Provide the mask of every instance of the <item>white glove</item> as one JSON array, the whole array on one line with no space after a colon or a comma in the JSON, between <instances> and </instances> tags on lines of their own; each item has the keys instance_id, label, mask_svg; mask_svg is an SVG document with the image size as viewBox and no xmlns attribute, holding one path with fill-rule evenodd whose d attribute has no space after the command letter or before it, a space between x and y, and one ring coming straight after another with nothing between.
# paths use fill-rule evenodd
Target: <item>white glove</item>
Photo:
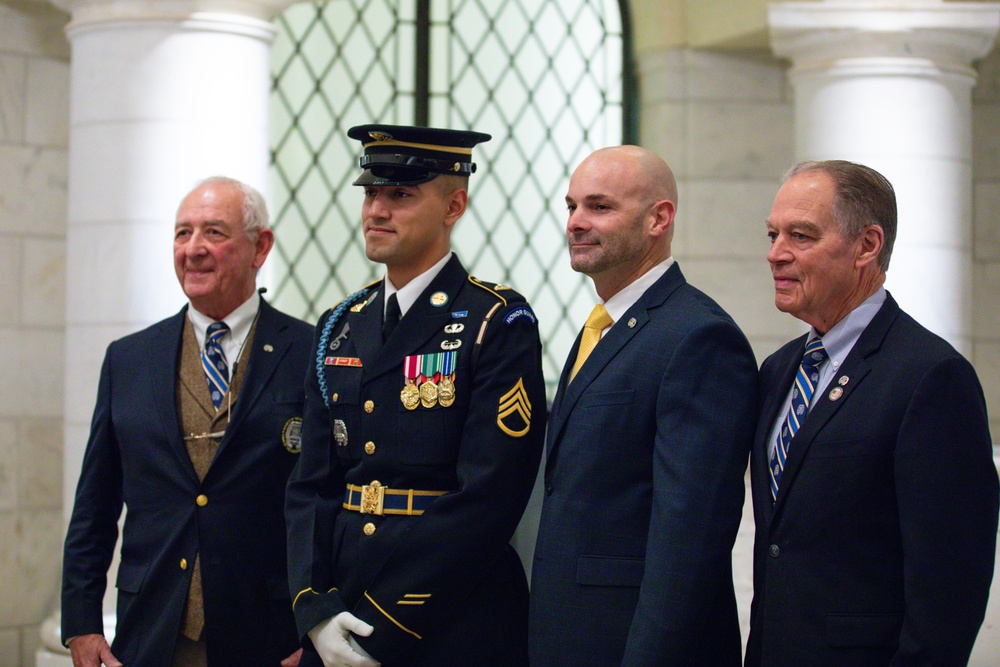
<instances>
[{"instance_id":1,"label":"white glove","mask_svg":"<svg viewBox=\"0 0 1000 667\"><path fill-rule=\"evenodd\" d=\"M346 611L322 621L307 633L326 667L380 667L380 663L373 659L354 640L352 633L365 637L370 635L374 628Z\"/></svg>"}]
</instances>

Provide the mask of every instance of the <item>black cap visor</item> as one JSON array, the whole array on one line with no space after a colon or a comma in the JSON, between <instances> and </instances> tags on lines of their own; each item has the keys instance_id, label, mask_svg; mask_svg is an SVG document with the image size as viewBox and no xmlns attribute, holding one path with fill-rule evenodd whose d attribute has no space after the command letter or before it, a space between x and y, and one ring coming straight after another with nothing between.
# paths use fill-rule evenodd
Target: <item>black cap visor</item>
<instances>
[{"instance_id":1,"label":"black cap visor","mask_svg":"<svg viewBox=\"0 0 1000 667\"><path fill-rule=\"evenodd\" d=\"M450 174L467 176L475 172L477 166L471 162L438 159L394 153L370 153L360 157L359 166L364 170L353 185L413 185L427 182L442 174Z\"/></svg>"}]
</instances>

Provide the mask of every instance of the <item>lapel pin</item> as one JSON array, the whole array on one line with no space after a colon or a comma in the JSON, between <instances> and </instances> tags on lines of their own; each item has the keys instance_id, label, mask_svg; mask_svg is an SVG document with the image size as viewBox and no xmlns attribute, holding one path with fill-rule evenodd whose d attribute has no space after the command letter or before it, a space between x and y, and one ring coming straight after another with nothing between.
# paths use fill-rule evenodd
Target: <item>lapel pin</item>
<instances>
[{"instance_id":1,"label":"lapel pin","mask_svg":"<svg viewBox=\"0 0 1000 667\"><path fill-rule=\"evenodd\" d=\"M270 344L265 344L262 349L266 352L273 352L274 347Z\"/></svg>"},{"instance_id":2,"label":"lapel pin","mask_svg":"<svg viewBox=\"0 0 1000 667\"><path fill-rule=\"evenodd\" d=\"M835 387L830 391L828 396L831 401L835 401L839 400L842 396L844 392L843 387L837 386L839 387Z\"/></svg>"},{"instance_id":3,"label":"lapel pin","mask_svg":"<svg viewBox=\"0 0 1000 667\"><path fill-rule=\"evenodd\" d=\"M636 318L632 317L627 323L629 328L633 328L635 327L637 322Z\"/></svg>"},{"instance_id":4,"label":"lapel pin","mask_svg":"<svg viewBox=\"0 0 1000 667\"><path fill-rule=\"evenodd\" d=\"M847 385L849 381L849 377L845 375L841 376L838 380L838 384L841 386L845 386Z\"/></svg>"},{"instance_id":5,"label":"lapel pin","mask_svg":"<svg viewBox=\"0 0 1000 667\"><path fill-rule=\"evenodd\" d=\"M431 305L436 307L440 307L446 304L448 300L447 294L441 291L438 291L431 295L430 300Z\"/></svg>"}]
</instances>

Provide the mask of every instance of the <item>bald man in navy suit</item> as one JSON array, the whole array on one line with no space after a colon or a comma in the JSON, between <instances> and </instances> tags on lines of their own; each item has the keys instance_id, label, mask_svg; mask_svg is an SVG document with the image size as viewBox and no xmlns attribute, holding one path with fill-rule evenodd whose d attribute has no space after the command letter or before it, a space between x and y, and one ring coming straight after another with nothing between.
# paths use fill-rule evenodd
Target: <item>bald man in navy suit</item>
<instances>
[{"instance_id":1,"label":"bald man in navy suit","mask_svg":"<svg viewBox=\"0 0 1000 667\"><path fill-rule=\"evenodd\" d=\"M714 301L687 283L670 253L677 197L675 179L663 159L635 145L602 149L585 159L573 174L567 195L569 252L572 267L592 278L600 301L571 352L561 378L548 426L544 501L533 565L530 605L530 657L532 667L601 665L740 666L742 649L731 567L731 551L742 515L744 476L756 415L757 368L750 346L736 324Z\"/></svg>"}]
</instances>

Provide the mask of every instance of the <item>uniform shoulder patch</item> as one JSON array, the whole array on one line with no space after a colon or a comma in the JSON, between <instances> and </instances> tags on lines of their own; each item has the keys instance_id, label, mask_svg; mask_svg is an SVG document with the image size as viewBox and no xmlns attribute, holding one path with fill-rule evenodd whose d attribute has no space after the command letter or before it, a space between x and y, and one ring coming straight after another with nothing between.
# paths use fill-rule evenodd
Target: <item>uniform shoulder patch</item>
<instances>
[{"instance_id":1,"label":"uniform shoulder patch","mask_svg":"<svg viewBox=\"0 0 1000 667\"><path fill-rule=\"evenodd\" d=\"M519 319L525 318L529 319L532 324L537 324L537 319L531 308L525 304L514 308L507 313L504 317L504 321L508 326Z\"/></svg>"},{"instance_id":2,"label":"uniform shoulder patch","mask_svg":"<svg viewBox=\"0 0 1000 667\"><path fill-rule=\"evenodd\" d=\"M523 383L523 378L519 378L512 388L502 395L499 400L498 407L497 424L504 433L515 438L519 438L527 434L530 430L531 414L532 407Z\"/></svg>"}]
</instances>

